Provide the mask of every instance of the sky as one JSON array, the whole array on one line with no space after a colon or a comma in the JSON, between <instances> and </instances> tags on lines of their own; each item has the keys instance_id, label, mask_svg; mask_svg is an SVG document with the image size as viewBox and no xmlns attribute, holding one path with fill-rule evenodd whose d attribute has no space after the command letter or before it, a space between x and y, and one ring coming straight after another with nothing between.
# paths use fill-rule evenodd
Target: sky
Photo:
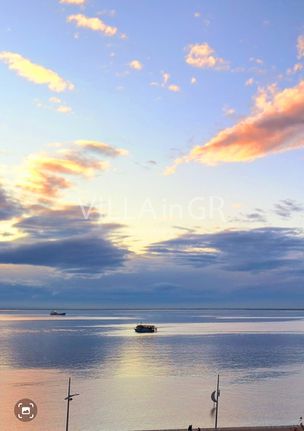
<instances>
[{"instance_id":1,"label":"sky","mask_svg":"<svg viewBox=\"0 0 304 431\"><path fill-rule=\"evenodd\" d=\"M184 0L124 1L102 0L1 1L0 28L0 72L1 88L0 111L0 305L6 307L304 307L304 235L302 186L304 153L304 26L302 1Z\"/></svg>"}]
</instances>

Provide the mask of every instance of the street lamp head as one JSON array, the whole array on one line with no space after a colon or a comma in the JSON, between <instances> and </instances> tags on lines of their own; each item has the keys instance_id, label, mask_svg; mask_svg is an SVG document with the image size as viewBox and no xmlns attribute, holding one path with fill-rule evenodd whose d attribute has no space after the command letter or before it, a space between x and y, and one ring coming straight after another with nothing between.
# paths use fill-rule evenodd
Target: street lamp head
<instances>
[{"instance_id":1,"label":"street lamp head","mask_svg":"<svg viewBox=\"0 0 304 431\"><path fill-rule=\"evenodd\" d=\"M81 395L77 393L74 394L72 394L65 398L65 400L72 401L73 399L73 397Z\"/></svg>"}]
</instances>

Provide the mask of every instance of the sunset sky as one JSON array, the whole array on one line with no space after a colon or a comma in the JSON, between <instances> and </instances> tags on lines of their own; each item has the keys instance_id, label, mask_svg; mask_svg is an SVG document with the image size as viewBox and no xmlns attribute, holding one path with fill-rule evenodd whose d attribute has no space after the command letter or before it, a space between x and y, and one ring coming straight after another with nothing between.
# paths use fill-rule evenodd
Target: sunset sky
<instances>
[{"instance_id":1,"label":"sunset sky","mask_svg":"<svg viewBox=\"0 0 304 431\"><path fill-rule=\"evenodd\" d=\"M303 164L304 160L304 25L302 0L246 0L137 0L114 1L106 0L12 0L1 4L0 20L1 134L0 221L0 301L2 307L34 307L209 306L304 306Z\"/></svg>"}]
</instances>

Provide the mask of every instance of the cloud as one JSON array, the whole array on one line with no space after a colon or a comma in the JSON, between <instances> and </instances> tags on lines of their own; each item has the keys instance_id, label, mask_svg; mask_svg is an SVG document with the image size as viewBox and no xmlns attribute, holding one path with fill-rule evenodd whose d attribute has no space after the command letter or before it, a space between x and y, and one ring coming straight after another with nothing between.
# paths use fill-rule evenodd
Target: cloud
<instances>
[{"instance_id":1,"label":"cloud","mask_svg":"<svg viewBox=\"0 0 304 431\"><path fill-rule=\"evenodd\" d=\"M304 57L304 35L300 35L297 40L297 47L298 59L300 59Z\"/></svg>"},{"instance_id":2,"label":"cloud","mask_svg":"<svg viewBox=\"0 0 304 431\"><path fill-rule=\"evenodd\" d=\"M254 223L261 223L265 224L267 222L266 215L265 211L259 208L256 208L255 210L249 213L243 214L243 213L238 217L234 218L231 220L232 222L243 223L249 223L247 222Z\"/></svg>"},{"instance_id":3,"label":"cloud","mask_svg":"<svg viewBox=\"0 0 304 431\"><path fill-rule=\"evenodd\" d=\"M175 84L171 84L168 86L168 90L174 92L180 92L181 90L180 86L179 86Z\"/></svg>"},{"instance_id":4,"label":"cloud","mask_svg":"<svg viewBox=\"0 0 304 431\"><path fill-rule=\"evenodd\" d=\"M54 97L50 97L49 100L50 103L58 104L62 103L62 100L60 98L53 96Z\"/></svg>"},{"instance_id":5,"label":"cloud","mask_svg":"<svg viewBox=\"0 0 304 431\"><path fill-rule=\"evenodd\" d=\"M21 214L22 210L22 206L18 202L8 195L8 194L0 184L0 221L7 220L8 220Z\"/></svg>"},{"instance_id":6,"label":"cloud","mask_svg":"<svg viewBox=\"0 0 304 431\"><path fill-rule=\"evenodd\" d=\"M145 162L141 162L135 161L135 163L138 167L139 166L144 169L149 170L156 167L159 164L154 160L149 160Z\"/></svg>"},{"instance_id":7,"label":"cloud","mask_svg":"<svg viewBox=\"0 0 304 431\"><path fill-rule=\"evenodd\" d=\"M5 51L1 51L0 54L0 60L7 64L10 70L14 71L20 76L36 84L47 85L50 90L56 92L61 92L74 89L74 85L68 81L64 80L59 74L52 70L40 65L36 64L32 62L28 59L17 53Z\"/></svg>"},{"instance_id":8,"label":"cloud","mask_svg":"<svg viewBox=\"0 0 304 431\"><path fill-rule=\"evenodd\" d=\"M246 80L245 85L248 86L252 86L254 83L255 82L253 78L250 78Z\"/></svg>"},{"instance_id":9,"label":"cloud","mask_svg":"<svg viewBox=\"0 0 304 431\"><path fill-rule=\"evenodd\" d=\"M197 78L196 77L192 77L190 83L191 81L191 85L193 85L197 84Z\"/></svg>"},{"instance_id":10,"label":"cloud","mask_svg":"<svg viewBox=\"0 0 304 431\"><path fill-rule=\"evenodd\" d=\"M37 195L43 200L48 200L53 199L59 196L61 192L73 186L73 180L78 177L87 178L93 177L97 173L105 170L109 168L109 164L106 160L101 160L100 156L116 157L128 154L125 150L116 148L104 143L98 141L78 140L73 143L70 147L64 148L60 148L53 154L42 153L32 155L28 157L25 169L25 176L20 184L21 189L33 196Z\"/></svg>"},{"instance_id":11,"label":"cloud","mask_svg":"<svg viewBox=\"0 0 304 431\"><path fill-rule=\"evenodd\" d=\"M123 226L117 223L103 223L103 216L94 205L86 206L81 203L77 205L63 204L59 201L53 206L30 204L23 200L23 205L9 197L7 192L0 186L0 221L10 220L12 228L20 233L19 237L12 241L8 238L3 237L0 248L0 265L13 265L11 271L17 274L19 266L28 266L43 267L53 268L56 272L58 277L64 277L62 273L66 272L73 275L84 275L88 278L123 266L130 253L125 247L119 245L122 238L120 231ZM39 160L39 174L43 175L43 179L33 180L32 185L42 188L51 188L45 192L56 195L55 184L59 187L64 186L65 175L83 175L82 169L91 169L94 159L79 159L79 163L76 163L76 157L73 153L74 159L70 157L58 159L47 157ZM64 155L68 150L63 150ZM96 159L96 164L100 161Z\"/></svg>"},{"instance_id":12,"label":"cloud","mask_svg":"<svg viewBox=\"0 0 304 431\"><path fill-rule=\"evenodd\" d=\"M216 56L214 50L206 43L201 44L193 44L188 46L187 50L187 54L185 59L187 64L191 66L204 69L205 68L209 68L217 70L229 70L229 63L222 58Z\"/></svg>"},{"instance_id":13,"label":"cloud","mask_svg":"<svg viewBox=\"0 0 304 431\"><path fill-rule=\"evenodd\" d=\"M34 205L27 208L27 212L14 226L26 234L28 238L35 241L40 240L55 240L77 236L89 235L106 233L110 230L114 231L115 225L101 224L101 216L97 209L93 207L89 208L76 205L66 205L53 209L40 205Z\"/></svg>"},{"instance_id":14,"label":"cloud","mask_svg":"<svg viewBox=\"0 0 304 431\"><path fill-rule=\"evenodd\" d=\"M246 213L246 217L249 222L253 222L266 223L267 220L266 219L264 211L260 209L256 209L255 211L247 214Z\"/></svg>"},{"instance_id":15,"label":"cloud","mask_svg":"<svg viewBox=\"0 0 304 431\"><path fill-rule=\"evenodd\" d=\"M106 143L98 141L90 140L76 140L75 143L77 145L84 149L110 157L126 156L128 153L128 151L124 149L114 147Z\"/></svg>"},{"instance_id":16,"label":"cloud","mask_svg":"<svg viewBox=\"0 0 304 431\"><path fill-rule=\"evenodd\" d=\"M79 204L62 206L52 209L42 205L25 206L23 214L14 222L14 227L23 233L23 238L10 242L2 242L0 249L0 264L21 265L28 265L40 267L49 267L59 271L67 272L73 274L85 274L90 275L99 274L111 269L115 269L123 265L126 258L130 254L128 250L118 245L120 238L120 230L123 226L116 223L102 223L102 217L95 207L85 208Z\"/></svg>"},{"instance_id":17,"label":"cloud","mask_svg":"<svg viewBox=\"0 0 304 431\"><path fill-rule=\"evenodd\" d=\"M302 71L304 66L300 63L295 63L297 64L294 64L292 68L288 68L287 71L287 75L292 75L298 73Z\"/></svg>"},{"instance_id":18,"label":"cloud","mask_svg":"<svg viewBox=\"0 0 304 431\"><path fill-rule=\"evenodd\" d=\"M254 272L278 270L284 269L289 270L294 267L303 269L304 239L303 232L296 229L270 228L265 227L257 229L236 231L222 231L217 233L205 234L198 234L188 233L174 239L154 244L149 247L148 251L154 255L162 256L162 259L170 258L184 264L199 267L215 266L229 272Z\"/></svg>"},{"instance_id":19,"label":"cloud","mask_svg":"<svg viewBox=\"0 0 304 431\"><path fill-rule=\"evenodd\" d=\"M51 240L36 238L35 247L20 241L10 248L6 243L0 251L0 260L19 262L10 264L3 263L4 266L12 265L10 272L14 274L28 267L32 272L30 279L35 277L35 271L50 275L48 284L41 285L41 293L46 292L47 297L43 296L45 305L56 294L57 304L86 303L92 305L109 301L113 307L117 303L132 305L144 305L149 301L154 304L185 304L193 305L211 303L221 306L231 302L238 306L252 305L251 299L256 300L258 305L265 304L265 300L282 303L295 292L297 298L302 295L301 286L304 270L303 256L304 246L304 239L302 230L273 228L227 231L205 234L188 232L174 239L154 244L148 248L145 257L134 256L120 246L107 242L111 236L111 227L108 235L96 230L85 233L85 228L80 227L80 236L64 235L65 228L73 218L72 214L63 226L63 238L60 232L50 235ZM35 230L35 223L38 222L35 234L44 229L46 236L48 229L59 229L60 223L65 221L63 213L55 224L55 216L50 213L46 225L37 218L29 223L30 228ZM18 301L17 286L10 285L11 292L7 297ZM25 299L33 292L29 288ZM53 281L52 273L56 274L57 280ZM98 243L100 235L105 242ZM5 285L12 284L11 278ZM0 296L4 287L0 287ZM67 257L70 250L71 256Z\"/></svg>"},{"instance_id":20,"label":"cloud","mask_svg":"<svg viewBox=\"0 0 304 431\"><path fill-rule=\"evenodd\" d=\"M108 37L112 37L116 35L118 30L117 28L106 24L99 18L95 17L91 18L81 14L74 14L76 15L71 15L67 18L67 22L70 23L75 22L77 27L85 28L102 33Z\"/></svg>"},{"instance_id":21,"label":"cloud","mask_svg":"<svg viewBox=\"0 0 304 431\"><path fill-rule=\"evenodd\" d=\"M33 205L26 208L26 213L13 225L24 233L27 237L34 241L41 240L55 240L77 236L98 236L102 234L105 237L109 235L113 236L118 230L123 227L121 224L113 223L102 223L103 215L93 205L87 206L80 203L77 205L62 205L55 208L49 208L43 205Z\"/></svg>"},{"instance_id":22,"label":"cloud","mask_svg":"<svg viewBox=\"0 0 304 431\"><path fill-rule=\"evenodd\" d=\"M103 171L109 168L108 162L87 158L84 156L75 155L71 153L61 157L58 155L54 157L45 154L35 155L28 158L27 168L28 174L22 185L23 190L35 194L40 195L46 199L57 197L63 190L71 188L74 185L68 177L92 177L96 171Z\"/></svg>"},{"instance_id":23,"label":"cloud","mask_svg":"<svg viewBox=\"0 0 304 431\"><path fill-rule=\"evenodd\" d=\"M84 5L86 2L86 0L60 0L60 3L64 4L79 5Z\"/></svg>"},{"instance_id":24,"label":"cloud","mask_svg":"<svg viewBox=\"0 0 304 431\"><path fill-rule=\"evenodd\" d=\"M66 105L61 105L56 108L56 111L64 114L67 114L72 112L72 108L70 106Z\"/></svg>"},{"instance_id":25,"label":"cloud","mask_svg":"<svg viewBox=\"0 0 304 431\"><path fill-rule=\"evenodd\" d=\"M45 104L41 102L38 100L35 101L37 107L40 108L55 110L56 111L63 114L68 114L72 112L72 108L68 105L61 99L59 97L55 97L53 96L48 99L49 104Z\"/></svg>"},{"instance_id":26,"label":"cloud","mask_svg":"<svg viewBox=\"0 0 304 431\"><path fill-rule=\"evenodd\" d=\"M232 117L236 114L236 110L235 109L231 107L226 106L223 108L223 112L226 117Z\"/></svg>"},{"instance_id":27,"label":"cloud","mask_svg":"<svg viewBox=\"0 0 304 431\"><path fill-rule=\"evenodd\" d=\"M193 148L187 156L176 159L173 165L168 168L165 173L169 174L173 173L178 165L186 162L195 161L208 165L215 165L220 163L239 162L246 162L255 160L268 155L296 149L303 148L304 144L303 134L304 130L303 118L304 114L304 81L302 81L294 87L279 91L273 86L260 90L255 100L255 106L252 114L231 127L225 129L221 131L204 145L200 145Z\"/></svg>"},{"instance_id":28,"label":"cloud","mask_svg":"<svg viewBox=\"0 0 304 431\"><path fill-rule=\"evenodd\" d=\"M249 61L252 62L253 62L259 65L263 65L264 63L264 61L262 59L253 57L250 57Z\"/></svg>"},{"instance_id":29,"label":"cloud","mask_svg":"<svg viewBox=\"0 0 304 431\"><path fill-rule=\"evenodd\" d=\"M16 245L6 244L2 245L0 252L0 263L19 265L30 265L52 267L75 274L96 274L122 266L128 253L127 250L114 245L108 240L101 237L95 237L85 236L83 237L78 237L47 241L42 241L29 244L22 244Z\"/></svg>"},{"instance_id":30,"label":"cloud","mask_svg":"<svg viewBox=\"0 0 304 431\"><path fill-rule=\"evenodd\" d=\"M290 218L294 213L303 213L304 209L302 205L293 200L289 199L281 200L281 201L275 205L274 212L281 217L281 218L286 219Z\"/></svg>"},{"instance_id":31,"label":"cloud","mask_svg":"<svg viewBox=\"0 0 304 431\"><path fill-rule=\"evenodd\" d=\"M143 69L143 64L138 60L134 60L129 63L129 67L132 69L139 71Z\"/></svg>"},{"instance_id":32,"label":"cloud","mask_svg":"<svg viewBox=\"0 0 304 431\"><path fill-rule=\"evenodd\" d=\"M167 72L162 72L162 83L165 87L167 85L170 79L170 74Z\"/></svg>"},{"instance_id":33,"label":"cloud","mask_svg":"<svg viewBox=\"0 0 304 431\"><path fill-rule=\"evenodd\" d=\"M155 86L157 87L159 86L165 88L170 91L176 93L181 91L181 87L179 85L170 83L171 77L171 75L167 72L163 72L161 73L162 81L160 84L156 82L154 82L150 83L151 86Z\"/></svg>"}]
</instances>

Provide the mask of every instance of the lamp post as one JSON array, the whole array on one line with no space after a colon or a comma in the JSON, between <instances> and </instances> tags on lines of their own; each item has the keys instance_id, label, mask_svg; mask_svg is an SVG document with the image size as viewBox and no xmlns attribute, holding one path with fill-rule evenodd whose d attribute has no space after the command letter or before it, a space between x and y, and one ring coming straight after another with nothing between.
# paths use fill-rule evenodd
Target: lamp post
<instances>
[{"instance_id":1,"label":"lamp post","mask_svg":"<svg viewBox=\"0 0 304 431\"><path fill-rule=\"evenodd\" d=\"M211 398L213 402L214 402L216 406L215 417L215 429L217 429L218 421L218 417L219 399L220 395L219 382L219 375L218 373L217 382L217 387L215 391L213 393L212 391Z\"/></svg>"},{"instance_id":2,"label":"lamp post","mask_svg":"<svg viewBox=\"0 0 304 431\"><path fill-rule=\"evenodd\" d=\"M65 399L67 402L67 406L66 423L66 431L69 431L69 425L70 407L70 401L72 401L74 396L78 396L81 394L75 393L76 394L71 394L71 378L69 378L68 387L68 393L66 398Z\"/></svg>"}]
</instances>

